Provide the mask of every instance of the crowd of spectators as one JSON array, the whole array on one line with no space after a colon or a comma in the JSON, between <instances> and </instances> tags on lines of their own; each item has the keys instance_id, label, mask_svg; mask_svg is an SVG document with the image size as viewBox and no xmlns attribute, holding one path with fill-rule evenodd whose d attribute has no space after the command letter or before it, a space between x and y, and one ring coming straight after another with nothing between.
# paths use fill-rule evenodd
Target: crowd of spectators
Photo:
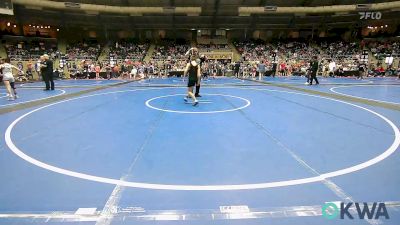
<instances>
[{"instance_id":1,"label":"crowd of spectators","mask_svg":"<svg viewBox=\"0 0 400 225\"><path fill-rule=\"evenodd\" d=\"M109 57L112 59L119 61L124 61L128 60L133 61L142 61L146 55L147 52L149 48L149 43L145 43L145 42L141 43L134 41L119 41L114 43L110 49Z\"/></svg>"},{"instance_id":2,"label":"crowd of spectators","mask_svg":"<svg viewBox=\"0 0 400 225\"><path fill-rule=\"evenodd\" d=\"M91 43L83 41L84 42L78 42L68 45L67 46L65 58L67 61L86 60L91 60L96 61L99 56L101 52L101 45L97 43Z\"/></svg>"},{"instance_id":3,"label":"crowd of spectators","mask_svg":"<svg viewBox=\"0 0 400 225\"><path fill-rule=\"evenodd\" d=\"M347 71L357 71L362 63L363 48L376 55L389 55L398 56L400 46L398 41L376 41L347 42L334 40L311 43L304 41L281 41L269 43L253 40L234 42L237 51L242 55L238 66L229 60L208 60L202 64L203 70L209 75L225 75L236 68L244 76L254 76L257 72L257 67L262 63L266 71L276 71L276 75L301 75L306 74L312 56L318 56L320 71L324 76L342 75ZM100 44L95 43L81 42L68 45L66 55L61 56L57 49L57 43L31 42L4 43L8 56L14 61L36 61L40 55L47 54L54 59L60 58L60 68L69 70L76 77L93 78L93 74L103 72L109 74L104 78L123 77L130 77L134 74L142 76L165 76L175 71L183 71L189 58L185 54L191 46L188 42L172 40L163 40L157 43L148 63L143 61L148 51L150 44L144 43L121 41L113 43L110 49L110 57L99 64L98 58L102 48ZM231 50L227 44L198 44L199 52L207 52L217 50ZM381 75L391 71L391 67L385 68L379 63L374 65L366 65L369 74ZM101 78L97 74L95 78Z\"/></svg>"},{"instance_id":4,"label":"crowd of spectators","mask_svg":"<svg viewBox=\"0 0 400 225\"><path fill-rule=\"evenodd\" d=\"M38 59L41 55L46 54L50 55L52 59L59 58L60 54L57 50L57 45L52 43L48 43L39 41L33 41L31 42L19 42L7 43L4 45L8 56L12 61L27 61L31 59Z\"/></svg>"},{"instance_id":5,"label":"crowd of spectators","mask_svg":"<svg viewBox=\"0 0 400 225\"><path fill-rule=\"evenodd\" d=\"M185 56L185 53L189 50L190 46L189 42L182 41L164 40L162 42L157 45L154 51L152 56L152 60L173 60L171 59L178 60L186 60L188 56Z\"/></svg>"},{"instance_id":6,"label":"crowd of spectators","mask_svg":"<svg viewBox=\"0 0 400 225\"><path fill-rule=\"evenodd\" d=\"M164 39L159 42L156 46L151 58L151 62L157 72L158 75L163 76L167 75L171 71L180 71L185 68L188 57L185 53L191 48L190 43L184 40L176 40Z\"/></svg>"},{"instance_id":7,"label":"crowd of spectators","mask_svg":"<svg viewBox=\"0 0 400 225\"><path fill-rule=\"evenodd\" d=\"M258 61L262 59L266 59L271 56L272 56L274 49L275 48L271 45L254 41L243 41L241 42L234 42L234 44L240 54L241 54L243 61Z\"/></svg>"},{"instance_id":8,"label":"crowd of spectators","mask_svg":"<svg viewBox=\"0 0 400 225\"><path fill-rule=\"evenodd\" d=\"M393 41L362 41L361 44L366 47L371 51L371 53L378 57L381 56L387 56L391 55L395 57L399 57L400 55L400 43L399 41L395 41L391 40Z\"/></svg>"},{"instance_id":9,"label":"crowd of spectators","mask_svg":"<svg viewBox=\"0 0 400 225\"><path fill-rule=\"evenodd\" d=\"M334 41L330 42L324 41L319 44L319 46L322 51L321 53L322 53L321 57L326 58L335 59L333 60L347 59L351 59L359 57L362 52L362 50L359 43L358 42L354 42Z\"/></svg>"},{"instance_id":10,"label":"crowd of spectators","mask_svg":"<svg viewBox=\"0 0 400 225\"><path fill-rule=\"evenodd\" d=\"M300 60L304 60L308 61L311 60L312 56L321 54L320 53L320 49L317 48L314 44L307 42L292 41L290 42L277 42L276 44L278 52L279 55L289 59Z\"/></svg>"},{"instance_id":11,"label":"crowd of spectators","mask_svg":"<svg viewBox=\"0 0 400 225\"><path fill-rule=\"evenodd\" d=\"M246 64L256 64L260 62L265 63L267 69L272 69L275 65L277 73L283 75L302 74L306 73L307 67L313 56L318 56L321 63L320 62L321 71L327 70L329 62L335 62L335 69L341 69L345 71L350 71L357 70L360 62L362 51L359 44L355 42L331 41L326 41L318 43L311 43L307 41L284 41L275 42L271 44L263 43L259 41L247 41L245 42L234 42L235 46L242 57L243 62ZM243 71L253 66L245 65Z\"/></svg>"}]
</instances>

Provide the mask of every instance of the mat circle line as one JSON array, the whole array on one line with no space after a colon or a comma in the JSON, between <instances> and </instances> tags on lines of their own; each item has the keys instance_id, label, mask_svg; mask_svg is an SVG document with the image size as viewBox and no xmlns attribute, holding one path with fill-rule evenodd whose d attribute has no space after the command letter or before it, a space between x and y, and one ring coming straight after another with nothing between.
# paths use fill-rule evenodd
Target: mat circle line
<instances>
[{"instance_id":1,"label":"mat circle line","mask_svg":"<svg viewBox=\"0 0 400 225\"><path fill-rule=\"evenodd\" d=\"M381 86L392 87L396 87L400 88L400 86L388 85L382 84L379 84L375 85L357 85L341 86L337 86L330 88L330 91L336 94L342 95L345 96L350 97L367 100L371 101L375 101L377 102L393 104L400 105L400 103L375 99L367 98L353 95L341 93L342 92L335 91L335 89L343 88L354 87L368 87Z\"/></svg>"},{"instance_id":2,"label":"mat circle line","mask_svg":"<svg viewBox=\"0 0 400 225\"><path fill-rule=\"evenodd\" d=\"M151 183L133 182L97 176L86 174L65 169L50 165L31 157L18 148L14 143L11 137L12 131L16 124L29 115L45 108L66 102L90 97L118 93L130 92L147 90L162 89L164 88L153 88L149 89L142 89L118 91L95 94L68 99L40 107L24 114L16 119L8 126L4 135L6 144L12 152L24 160L32 164L47 170L69 176L92 181L128 187L148 189L186 191L221 191L244 190L261 189L281 187L297 185L323 181L326 179L352 173L364 169L380 162L388 157L396 151L400 144L400 132L398 128L394 123L384 116L374 111L358 105L340 100L330 98L321 96L295 92L277 90L253 88L235 88L239 89L267 91L303 95L329 100L346 104L369 112L380 118L390 125L394 133L394 140L390 147L386 149L383 153L371 159L356 165L330 172L325 173L312 177L288 180L260 183L225 185L185 185L163 184Z\"/></svg>"},{"instance_id":3,"label":"mat circle line","mask_svg":"<svg viewBox=\"0 0 400 225\"><path fill-rule=\"evenodd\" d=\"M235 111L243 109L251 105L251 102L247 99L240 97L231 95L217 94L201 94L204 96L221 96L234 98L242 100L246 102L246 104L240 107L238 107L231 109L223 110L203 111L185 111L164 109L156 107L149 103L155 100L167 97L178 96L186 96L183 94L173 94L171 95L167 95L155 97L148 100L145 103L146 106L152 109L160 111L173 113L188 114L205 114L222 113Z\"/></svg>"}]
</instances>

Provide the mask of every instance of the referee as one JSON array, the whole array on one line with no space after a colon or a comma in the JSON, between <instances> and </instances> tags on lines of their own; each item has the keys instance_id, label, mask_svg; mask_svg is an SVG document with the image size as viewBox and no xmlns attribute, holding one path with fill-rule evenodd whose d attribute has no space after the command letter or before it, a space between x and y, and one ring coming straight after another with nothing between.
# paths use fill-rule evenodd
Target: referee
<instances>
[{"instance_id":1,"label":"referee","mask_svg":"<svg viewBox=\"0 0 400 225\"><path fill-rule=\"evenodd\" d=\"M319 82L317 78L317 73L319 65L318 61L318 57L316 56L314 56L312 62L310 64L310 74L309 85L312 85L313 80L315 80L317 85L319 84Z\"/></svg>"},{"instance_id":2,"label":"referee","mask_svg":"<svg viewBox=\"0 0 400 225\"><path fill-rule=\"evenodd\" d=\"M44 55L40 57L41 63L41 73L46 86L45 91L52 90L56 89L55 88L54 86L53 75L53 61L48 58L50 57L46 54L44 54Z\"/></svg>"}]
</instances>

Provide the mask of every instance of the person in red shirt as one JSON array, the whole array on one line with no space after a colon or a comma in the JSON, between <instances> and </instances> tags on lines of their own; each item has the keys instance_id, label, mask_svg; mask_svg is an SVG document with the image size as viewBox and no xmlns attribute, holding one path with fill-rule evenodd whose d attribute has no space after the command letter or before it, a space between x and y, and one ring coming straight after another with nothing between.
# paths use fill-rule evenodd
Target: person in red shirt
<instances>
[{"instance_id":1,"label":"person in red shirt","mask_svg":"<svg viewBox=\"0 0 400 225\"><path fill-rule=\"evenodd\" d=\"M281 76L285 76L286 74L286 65L283 61L280 65L280 70Z\"/></svg>"},{"instance_id":2,"label":"person in red shirt","mask_svg":"<svg viewBox=\"0 0 400 225\"><path fill-rule=\"evenodd\" d=\"M379 75L384 76L385 72L385 68L384 70L383 66L380 66L379 70L378 68L379 74Z\"/></svg>"}]
</instances>

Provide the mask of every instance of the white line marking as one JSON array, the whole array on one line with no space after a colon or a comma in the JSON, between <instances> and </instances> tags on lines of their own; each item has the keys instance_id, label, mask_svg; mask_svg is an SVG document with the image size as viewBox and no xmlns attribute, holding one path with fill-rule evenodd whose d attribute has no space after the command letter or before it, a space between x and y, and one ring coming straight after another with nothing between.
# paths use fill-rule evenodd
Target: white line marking
<instances>
[{"instance_id":1,"label":"white line marking","mask_svg":"<svg viewBox=\"0 0 400 225\"><path fill-rule=\"evenodd\" d=\"M148 100L145 103L146 106L153 109L165 112L177 113L186 114L206 114L219 113L230 112L240 110L245 108L251 105L250 101L244 98L236 96L231 95L217 94L203 94L201 95L208 96L222 96L234 98L242 100L246 102L246 104L240 107L224 110L204 111L187 111L181 110L183 111L165 109L159 108L151 105L150 102L154 100L167 97L178 96L185 96L185 94L175 94L171 95L167 95L155 97Z\"/></svg>"},{"instance_id":2,"label":"white line marking","mask_svg":"<svg viewBox=\"0 0 400 225\"><path fill-rule=\"evenodd\" d=\"M369 86L363 85L351 85L349 86L338 86L330 88L330 91L340 95L357 98L359 99L363 99L373 101L384 103L395 104L397 105L400 104L400 103L396 102L385 101L381 100L374 99L361 97L352 95L346 94L339 92L338 92L334 90L340 88L357 87L363 87L380 86L395 87L400 88L400 86L386 85L367 85Z\"/></svg>"},{"instance_id":3,"label":"white line marking","mask_svg":"<svg viewBox=\"0 0 400 225\"><path fill-rule=\"evenodd\" d=\"M0 214L0 218L4 218L11 219L9 218L15 219L19 218L24 219L29 218L34 220L37 219L45 219L48 221L52 219L72 220L73 221L93 221L93 222L98 220L98 215L93 215L95 216L89 215L76 215L72 213L58 212L55 212L51 213L44 214L34 213L29 213L15 214L17 213Z\"/></svg>"},{"instance_id":4,"label":"white line marking","mask_svg":"<svg viewBox=\"0 0 400 225\"><path fill-rule=\"evenodd\" d=\"M137 211L123 208L118 210L114 217L124 220L125 219L131 222L139 220L155 220L156 218L161 219L160 216L165 215L174 215L179 217L179 220L222 220L235 219L229 216L234 214L238 216L243 216L243 218L284 218L291 217L314 216L322 216L322 205L304 205L302 206L265 207L263 208L249 208L249 212L243 211L222 212L218 209L182 210L174 210L170 209L166 210L151 210L145 211L141 210ZM53 220L65 220L62 222L75 221L97 221L100 216L99 211L92 215L77 215L69 211L52 211L54 212L38 213L6 213L0 214L0 218L15 219L22 218L20 219L44 220L50 221ZM400 202L396 201L385 201L386 209L390 209L397 212L400 206ZM368 203L371 208L372 202ZM349 209L355 209L354 206Z\"/></svg>"},{"instance_id":5,"label":"white line marking","mask_svg":"<svg viewBox=\"0 0 400 225\"><path fill-rule=\"evenodd\" d=\"M334 194L340 198L345 202L355 202L355 201L352 196L348 195L344 190L329 179L326 179L322 181L322 182L327 188L331 190ZM306 162L291 150L282 143L279 142L282 147L287 150L289 154L298 162L304 167L309 170L314 174L320 176L321 174L313 168ZM370 224L379 224L382 222L366 219L366 221ZM349 209L354 213L356 212L355 208Z\"/></svg>"},{"instance_id":6,"label":"white line marking","mask_svg":"<svg viewBox=\"0 0 400 225\"><path fill-rule=\"evenodd\" d=\"M7 145L11 151L24 160L41 168L69 176L99 182L129 187L149 189L193 191L211 191L234 190L238 190L261 189L297 185L323 181L330 178L352 173L366 168L378 163L387 158L396 151L400 144L400 132L397 126L387 118L376 112L361 106L351 103L326 97L307 94L294 92L252 88L240 88L242 89L277 92L309 96L338 102L359 108L371 113L380 118L390 125L394 133L394 140L389 148L379 155L365 162L349 167L335 171L322 174L317 176L299 179L262 183L231 185L184 185L162 184L131 182L81 173L65 169L44 163L27 155L16 146L12 140L11 133L16 124L24 118L33 113L48 107L62 103L79 99L110 94L148 90L154 90L152 89L141 89L109 92L84 96L69 99L43 106L33 110L19 117L10 124L6 130L4 137ZM156 89L163 89L161 88L153 88Z\"/></svg>"},{"instance_id":7,"label":"white line marking","mask_svg":"<svg viewBox=\"0 0 400 225\"><path fill-rule=\"evenodd\" d=\"M95 215L96 213L97 208L78 208L74 214L77 215Z\"/></svg>"},{"instance_id":8,"label":"white line marking","mask_svg":"<svg viewBox=\"0 0 400 225\"><path fill-rule=\"evenodd\" d=\"M118 204L121 198L122 192L125 187L118 185L116 185L116 186L113 190L102 211L98 220L95 225L107 225L111 224L111 223L115 213L116 214L118 210L117 209Z\"/></svg>"},{"instance_id":9,"label":"white line marking","mask_svg":"<svg viewBox=\"0 0 400 225\"><path fill-rule=\"evenodd\" d=\"M280 146L295 160L302 166L313 174L319 176L321 175L317 170L312 167L305 161L287 146L269 132L263 125L256 122L252 120L244 113L244 116L252 123L256 126L261 129L262 133L263 132L279 146ZM337 196L343 200L345 202L355 202L353 198L349 195L342 189L337 185L329 179L327 179L322 181L323 184L329 189ZM380 224L380 221L366 220L369 224ZM353 213L354 211L355 213L355 209L351 209ZM304 212L298 212L301 214Z\"/></svg>"},{"instance_id":10,"label":"white line marking","mask_svg":"<svg viewBox=\"0 0 400 225\"><path fill-rule=\"evenodd\" d=\"M61 91L61 93L56 95L54 95L47 97L38 99L28 100L30 101L17 102L8 104L0 105L0 107L8 106L12 105L16 105L26 103L33 102L41 100L47 99L58 96L62 95L66 93L66 91L62 89L56 89L56 91Z\"/></svg>"}]
</instances>

